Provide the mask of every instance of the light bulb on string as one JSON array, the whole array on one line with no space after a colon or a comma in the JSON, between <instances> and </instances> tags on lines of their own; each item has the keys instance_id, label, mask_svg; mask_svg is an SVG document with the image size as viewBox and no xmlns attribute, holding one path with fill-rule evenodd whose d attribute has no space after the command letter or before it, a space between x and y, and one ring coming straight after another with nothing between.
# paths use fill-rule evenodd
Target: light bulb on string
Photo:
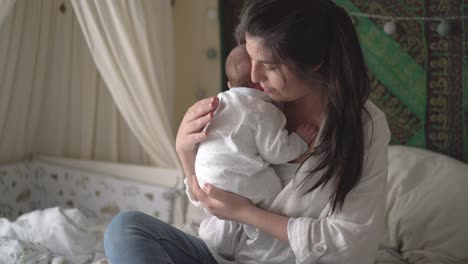
<instances>
[{"instance_id":1,"label":"light bulb on string","mask_svg":"<svg viewBox=\"0 0 468 264\"><path fill-rule=\"evenodd\" d=\"M446 20L442 19L438 25L436 31L442 36L447 36L450 32L450 25Z\"/></svg>"},{"instance_id":2,"label":"light bulb on string","mask_svg":"<svg viewBox=\"0 0 468 264\"><path fill-rule=\"evenodd\" d=\"M395 17L383 15L357 12L349 12L350 15L355 27L358 22L358 18L371 18L377 20L384 21L383 30L386 34L391 35L395 34L398 30L397 22L400 21L439 21L439 23L434 30L441 36L447 36L452 33L454 29L454 25L452 25L451 21L461 21L468 20L468 16L450 16L440 17L432 16L428 17L422 16L397 16Z\"/></svg>"},{"instance_id":3,"label":"light bulb on string","mask_svg":"<svg viewBox=\"0 0 468 264\"><path fill-rule=\"evenodd\" d=\"M385 33L389 35L393 35L396 31L397 28L395 20L392 19L384 24L383 29Z\"/></svg>"}]
</instances>

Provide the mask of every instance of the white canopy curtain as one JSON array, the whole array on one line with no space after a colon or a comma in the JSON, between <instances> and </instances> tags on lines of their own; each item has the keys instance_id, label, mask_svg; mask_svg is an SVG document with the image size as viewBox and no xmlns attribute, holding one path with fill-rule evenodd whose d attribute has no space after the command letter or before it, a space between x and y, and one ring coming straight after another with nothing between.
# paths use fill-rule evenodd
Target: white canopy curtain
<instances>
[{"instance_id":1,"label":"white canopy curtain","mask_svg":"<svg viewBox=\"0 0 468 264\"><path fill-rule=\"evenodd\" d=\"M20 161L28 157L30 153L35 153L91 160L101 160L137 164L156 165L139 143L121 116L109 92L96 67L82 33L71 4L68 0L17 0L16 4L0 28L0 163L6 163Z\"/></svg>"},{"instance_id":2,"label":"white canopy curtain","mask_svg":"<svg viewBox=\"0 0 468 264\"><path fill-rule=\"evenodd\" d=\"M9 14L14 5L16 1L17 0L0 0L0 25L1 25Z\"/></svg>"},{"instance_id":3,"label":"white canopy curtain","mask_svg":"<svg viewBox=\"0 0 468 264\"><path fill-rule=\"evenodd\" d=\"M174 85L173 39L172 16L170 1L162 0L140 0L136 1L120 0L72 0L74 9L95 62L116 104L132 131L157 165L161 167L174 168L180 168L174 146L174 140L171 128L171 124L173 104L172 102Z\"/></svg>"}]
</instances>

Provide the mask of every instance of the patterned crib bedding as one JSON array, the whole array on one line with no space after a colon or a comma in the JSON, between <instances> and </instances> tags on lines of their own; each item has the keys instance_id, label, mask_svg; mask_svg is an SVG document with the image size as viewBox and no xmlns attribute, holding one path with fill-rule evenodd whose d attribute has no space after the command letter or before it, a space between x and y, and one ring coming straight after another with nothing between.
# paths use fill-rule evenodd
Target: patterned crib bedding
<instances>
[{"instance_id":1,"label":"patterned crib bedding","mask_svg":"<svg viewBox=\"0 0 468 264\"><path fill-rule=\"evenodd\" d=\"M173 204L178 190L164 186L144 184L121 179L111 176L76 169L63 166L59 166L40 161L28 161L0 167L0 192L2 196L0 203L0 217L14 219L24 213L35 210L58 206L65 208L77 208L86 216L103 220L107 220L119 212L127 210L137 210L159 218L164 221L171 223L173 214Z\"/></svg>"},{"instance_id":2,"label":"patterned crib bedding","mask_svg":"<svg viewBox=\"0 0 468 264\"><path fill-rule=\"evenodd\" d=\"M121 211L132 210L140 211L172 224L174 202L178 193L177 189L158 185L149 185L122 179L107 175L56 165L41 161L29 161L8 165L0 166L0 263L70 263L103 264L108 262L104 255L102 240L105 227L112 217Z\"/></svg>"}]
</instances>

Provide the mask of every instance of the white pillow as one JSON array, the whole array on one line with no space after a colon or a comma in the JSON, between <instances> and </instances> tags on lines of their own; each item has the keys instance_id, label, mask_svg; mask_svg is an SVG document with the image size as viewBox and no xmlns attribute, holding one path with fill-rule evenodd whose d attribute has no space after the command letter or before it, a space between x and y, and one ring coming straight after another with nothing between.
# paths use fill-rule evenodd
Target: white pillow
<instances>
[{"instance_id":1,"label":"white pillow","mask_svg":"<svg viewBox=\"0 0 468 264\"><path fill-rule=\"evenodd\" d=\"M384 246L399 252L404 259L410 263L468 263L468 165L449 157L426 150L400 146L389 146L389 164L387 210L387 231L383 241Z\"/></svg>"}]
</instances>

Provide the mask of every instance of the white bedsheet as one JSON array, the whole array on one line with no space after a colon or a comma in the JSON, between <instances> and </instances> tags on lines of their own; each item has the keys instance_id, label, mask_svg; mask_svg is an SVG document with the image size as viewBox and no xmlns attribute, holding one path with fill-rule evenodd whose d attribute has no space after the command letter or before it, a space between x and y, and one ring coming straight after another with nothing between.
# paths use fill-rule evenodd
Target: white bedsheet
<instances>
[{"instance_id":1,"label":"white bedsheet","mask_svg":"<svg viewBox=\"0 0 468 264\"><path fill-rule=\"evenodd\" d=\"M34 211L23 215L12 222L5 218L0 218L0 264L19 263L49 263L56 264L60 263L87 264L91 263L96 264L100 263L103 264L108 262L104 255L102 240L105 223L92 218L88 218L77 209L64 209L56 207L43 210Z\"/></svg>"}]
</instances>

